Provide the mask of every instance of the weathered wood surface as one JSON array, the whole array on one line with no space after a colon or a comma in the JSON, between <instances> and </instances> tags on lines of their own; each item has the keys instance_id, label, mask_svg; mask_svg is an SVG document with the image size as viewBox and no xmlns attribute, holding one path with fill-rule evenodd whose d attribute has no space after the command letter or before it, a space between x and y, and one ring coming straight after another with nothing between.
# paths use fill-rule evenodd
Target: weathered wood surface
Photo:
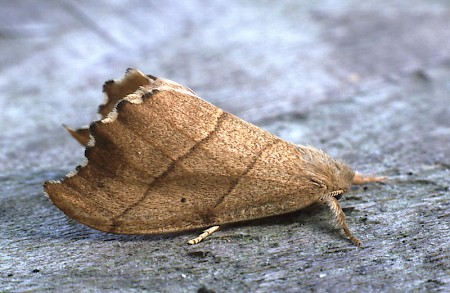
<instances>
[{"instance_id":1,"label":"weathered wood surface","mask_svg":"<svg viewBox=\"0 0 450 293\"><path fill-rule=\"evenodd\" d=\"M137 1L118 1L112 5L107 1L49 1L32 4L27 1L3 1L0 11L0 147L0 291L107 290L167 292L194 292L200 288L223 292L235 291L260 292L332 291L341 292L378 291L450 291L450 3L442 1L407 1L390 5L372 1L343 1L333 5L326 1L292 1L236 2L170 1ZM107 79L121 77L126 67L136 67L147 73L169 78L190 87L207 100L292 142L319 147L361 171L390 176L391 182L353 190L341 200L352 231L364 241L364 248L357 249L330 222L328 209L320 206L289 216L222 230L196 247L184 244L197 233L163 236L117 236L96 231L69 220L43 196L42 185L45 180L59 178L74 168L83 158L83 149L61 128L61 123L80 126L94 120L97 106L102 102L101 85Z\"/></svg>"}]
</instances>

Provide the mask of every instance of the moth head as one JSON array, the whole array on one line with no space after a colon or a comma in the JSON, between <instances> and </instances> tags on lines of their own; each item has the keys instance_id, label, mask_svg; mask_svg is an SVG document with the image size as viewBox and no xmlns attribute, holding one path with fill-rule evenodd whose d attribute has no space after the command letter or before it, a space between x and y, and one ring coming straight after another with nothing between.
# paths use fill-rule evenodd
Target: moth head
<instances>
[{"instance_id":1,"label":"moth head","mask_svg":"<svg viewBox=\"0 0 450 293\"><path fill-rule=\"evenodd\" d=\"M304 166L305 172L309 175L311 180L320 188L323 195L329 195L330 193L334 196L339 199L340 195L349 190L352 184L354 175L354 171L345 164L332 158L321 150L306 146L299 146L298 149L301 155L300 158Z\"/></svg>"},{"instance_id":2,"label":"moth head","mask_svg":"<svg viewBox=\"0 0 450 293\"><path fill-rule=\"evenodd\" d=\"M350 188L352 184L353 178L355 173L350 167L343 163L338 161L334 161L334 163L332 167L333 179L332 181L333 183L331 187L332 191L343 191L340 193L336 193L336 198L339 199L342 195L343 193L347 192Z\"/></svg>"}]
</instances>

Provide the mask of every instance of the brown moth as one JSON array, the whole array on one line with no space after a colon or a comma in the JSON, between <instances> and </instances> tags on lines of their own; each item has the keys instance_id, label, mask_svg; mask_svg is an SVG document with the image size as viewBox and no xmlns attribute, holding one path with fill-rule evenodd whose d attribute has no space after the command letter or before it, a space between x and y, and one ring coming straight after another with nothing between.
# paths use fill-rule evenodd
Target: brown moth
<instances>
[{"instance_id":1,"label":"brown moth","mask_svg":"<svg viewBox=\"0 0 450 293\"><path fill-rule=\"evenodd\" d=\"M55 205L70 217L88 226L105 232L127 234L156 234L176 232L211 227L189 243L197 243L218 229L220 225L283 214L299 210L319 201L326 202L349 239L358 246L362 242L350 232L338 200L353 184L382 181L382 177L368 177L357 174L345 164L312 147L294 145L224 111L198 97L192 90L171 81L142 74L139 70L129 69L122 81L110 81L105 84L106 101L99 111L103 119L91 124L89 129L67 130L81 143L87 145L85 153L87 161L60 181L49 181L44 184L45 191Z\"/></svg>"}]
</instances>

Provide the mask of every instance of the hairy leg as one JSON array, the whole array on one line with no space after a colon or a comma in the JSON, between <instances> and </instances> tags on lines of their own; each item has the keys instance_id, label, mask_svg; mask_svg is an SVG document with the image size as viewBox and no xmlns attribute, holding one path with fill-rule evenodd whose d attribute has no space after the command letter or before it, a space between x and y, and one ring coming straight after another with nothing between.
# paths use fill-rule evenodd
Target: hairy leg
<instances>
[{"instance_id":1,"label":"hairy leg","mask_svg":"<svg viewBox=\"0 0 450 293\"><path fill-rule=\"evenodd\" d=\"M332 193L327 195L322 199L328 204L335 217L337 222L342 228L347 236L352 242L358 246L362 246L362 242L351 233L347 225L346 221L346 217L339 203L339 202Z\"/></svg>"},{"instance_id":2,"label":"hairy leg","mask_svg":"<svg viewBox=\"0 0 450 293\"><path fill-rule=\"evenodd\" d=\"M216 231L219 230L219 226L213 226L209 228L203 231L204 232L197 237L188 241L188 244L196 244L200 242L207 237Z\"/></svg>"}]
</instances>

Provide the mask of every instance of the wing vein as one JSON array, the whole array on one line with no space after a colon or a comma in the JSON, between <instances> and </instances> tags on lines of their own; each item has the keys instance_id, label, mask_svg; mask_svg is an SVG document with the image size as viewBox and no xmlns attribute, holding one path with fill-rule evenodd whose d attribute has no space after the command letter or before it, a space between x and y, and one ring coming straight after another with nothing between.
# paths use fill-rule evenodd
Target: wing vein
<instances>
[{"instance_id":1,"label":"wing vein","mask_svg":"<svg viewBox=\"0 0 450 293\"><path fill-rule=\"evenodd\" d=\"M129 213L132 209L136 207L148 197L152 189L159 184L161 184L166 177L173 171L177 163L181 162L184 159L197 148L202 145L206 143L215 132L217 132L220 127L227 117L229 113L222 111L216 119L214 128L204 137L195 144L187 151L182 155L174 160L166 169L166 170L152 180L149 184L147 189L143 195L133 204L128 207L121 213L113 218L112 219L112 224L109 232L115 232L116 227L120 225L120 221L119 219Z\"/></svg>"},{"instance_id":2,"label":"wing vein","mask_svg":"<svg viewBox=\"0 0 450 293\"><path fill-rule=\"evenodd\" d=\"M274 145L280 140L275 138L275 140L273 140L268 143L258 152L257 153L253 159L239 177L234 179L231 184L227 192L222 195L214 206L213 209L214 209L222 203L227 196L233 192L233 191L238 185L241 179L252 170L254 166L263 153L268 149L274 146Z\"/></svg>"}]
</instances>

